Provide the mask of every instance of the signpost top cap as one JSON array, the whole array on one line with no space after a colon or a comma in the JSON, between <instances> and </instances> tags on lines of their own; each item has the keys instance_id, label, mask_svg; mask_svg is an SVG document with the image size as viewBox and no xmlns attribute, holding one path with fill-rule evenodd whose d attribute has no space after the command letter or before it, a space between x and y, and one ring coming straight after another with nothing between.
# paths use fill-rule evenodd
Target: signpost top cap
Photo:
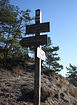
<instances>
[{"instance_id":1,"label":"signpost top cap","mask_svg":"<svg viewBox=\"0 0 77 105\"><path fill-rule=\"evenodd\" d=\"M42 11L39 9L35 10L38 11Z\"/></svg>"},{"instance_id":2,"label":"signpost top cap","mask_svg":"<svg viewBox=\"0 0 77 105\"><path fill-rule=\"evenodd\" d=\"M38 9L36 11L36 16L40 16L41 15L41 11L42 10Z\"/></svg>"}]
</instances>

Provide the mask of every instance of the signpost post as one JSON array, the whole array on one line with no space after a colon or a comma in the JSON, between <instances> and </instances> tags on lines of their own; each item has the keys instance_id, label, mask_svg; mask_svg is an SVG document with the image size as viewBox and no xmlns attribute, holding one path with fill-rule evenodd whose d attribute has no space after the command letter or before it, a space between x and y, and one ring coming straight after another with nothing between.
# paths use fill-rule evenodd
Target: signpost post
<instances>
[{"instance_id":1,"label":"signpost post","mask_svg":"<svg viewBox=\"0 0 77 105\"><path fill-rule=\"evenodd\" d=\"M45 52L42 50L41 45L47 44L47 35L40 35L41 32L49 32L50 31L49 28L50 30L49 26L49 22L43 23L41 23L41 12L38 8L38 10L36 10L35 19L35 24L31 25L27 25L26 28L26 34L35 34L35 36L23 38L20 42L21 46L25 47L29 47L34 46L35 48L35 68L34 83L34 105L40 105L41 97L41 60L45 60L46 56L45 58Z\"/></svg>"},{"instance_id":2,"label":"signpost post","mask_svg":"<svg viewBox=\"0 0 77 105\"><path fill-rule=\"evenodd\" d=\"M40 105L41 97L41 59L37 57L37 47L35 49L35 71L34 84L34 105ZM41 11L40 10L36 10L36 13L35 18L36 18L35 22L37 25L40 24L41 20ZM37 31L36 36L39 36L41 34L38 32ZM39 47L41 48L41 46L37 46Z\"/></svg>"}]
</instances>

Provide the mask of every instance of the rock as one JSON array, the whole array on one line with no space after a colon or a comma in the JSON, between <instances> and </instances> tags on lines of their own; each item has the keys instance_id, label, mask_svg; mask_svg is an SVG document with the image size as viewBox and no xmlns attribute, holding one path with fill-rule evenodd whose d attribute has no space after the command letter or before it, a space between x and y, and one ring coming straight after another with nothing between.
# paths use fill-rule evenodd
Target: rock
<instances>
[{"instance_id":1,"label":"rock","mask_svg":"<svg viewBox=\"0 0 77 105\"><path fill-rule=\"evenodd\" d=\"M27 73L26 70L23 72L22 73L20 69L20 71L22 75L17 75L19 74L15 75L17 74L14 75L11 73L2 69L2 73L0 69L0 77L1 75L0 82L0 105L33 105L34 97L34 74L32 69L32 72L31 72L27 70ZM56 74L52 74L49 70L48 74L47 71L43 73L42 74L42 83L41 94L42 92L41 97L41 105L77 105L77 87L74 86L69 83L66 78L63 77ZM7 75L8 73L8 77Z\"/></svg>"}]
</instances>

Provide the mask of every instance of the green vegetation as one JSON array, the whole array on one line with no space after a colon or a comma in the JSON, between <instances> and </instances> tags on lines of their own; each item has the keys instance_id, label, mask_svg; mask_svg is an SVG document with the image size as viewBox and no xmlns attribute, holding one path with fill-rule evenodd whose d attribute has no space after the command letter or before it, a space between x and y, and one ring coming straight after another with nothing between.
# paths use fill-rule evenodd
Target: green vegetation
<instances>
[{"instance_id":1,"label":"green vegetation","mask_svg":"<svg viewBox=\"0 0 77 105\"><path fill-rule=\"evenodd\" d=\"M66 67L68 71L67 73L69 74L67 74L69 78L75 79L77 82L77 67L71 64L70 63L69 67Z\"/></svg>"},{"instance_id":2,"label":"green vegetation","mask_svg":"<svg viewBox=\"0 0 77 105\"><path fill-rule=\"evenodd\" d=\"M59 46L54 46L56 47L52 46L52 45L50 37L48 37L48 45L43 47L44 52L45 50L46 57L46 61L44 63L45 65L48 69L53 71L54 72L58 72L62 70L63 68L63 66L59 64L58 60L59 61L60 61L60 57L58 57L57 51L59 50Z\"/></svg>"},{"instance_id":3,"label":"green vegetation","mask_svg":"<svg viewBox=\"0 0 77 105\"><path fill-rule=\"evenodd\" d=\"M51 72L56 72L57 73L63 69L63 67L60 63L59 65L60 58L57 53L58 49L59 51L59 46L53 46L51 42L51 38L49 36L48 38L48 42L47 40L48 44L43 46L42 47L42 48L44 51L46 55L46 61L44 61L46 62L42 61L42 65L45 69L46 66L47 69L53 71ZM33 54L34 52L34 47L31 47L30 49L32 52Z\"/></svg>"},{"instance_id":4,"label":"green vegetation","mask_svg":"<svg viewBox=\"0 0 77 105\"><path fill-rule=\"evenodd\" d=\"M9 61L13 61L19 58L28 58L28 49L26 48L22 48L19 43L19 42L25 34L25 28L27 24L29 24L32 19L30 16L30 10L26 10L24 11L20 10L16 5L16 7L13 5L11 5L9 0L0 0L0 65L1 63L4 67L9 59Z\"/></svg>"},{"instance_id":5,"label":"green vegetation","mask_svg":"<svg viewBox=\"0 0 77 105\"><path fill-rule=\"evenodd\" d=\"M29 58L28 48L23 48L19 43L19 42L22 38L23 37L25 36L26 25L31 23L30 22L34 19L32 18L31 18L30 14L30 10L24 10L26 11L20 10L20 8L11 4L10 5L10 0L0 0L0 66L7 68L12 67L23 63L20 62L26 62L24 61L32 58ZM44 66L48 68L48 69L53 71L56 72L61 70L62 68L63 70L63 66L58 63L59 59L60 61L60 56L59 58L57 53L56 53L59 49L59 47L58 46L54 47L52 46L50 36L48 39L48 44L47 46L43 46L43 50L45 51L46 55L46 61L44 62L42 62ZM30 48L31 51L34 51L34 48Z\"/></svg>"},{"instance_id":6,"label":"green vegetation","mask_svg":"<svg viewBox=\"0 0 77 105\"><path fill-rule=\"evenodd\" d=\"M66 68L68 72L67 73L67 77L70 79L68 79L70 83L77 87L77 67L75 65L69 64L69 67L66 67Z\"/></svg>"}]
</instances>

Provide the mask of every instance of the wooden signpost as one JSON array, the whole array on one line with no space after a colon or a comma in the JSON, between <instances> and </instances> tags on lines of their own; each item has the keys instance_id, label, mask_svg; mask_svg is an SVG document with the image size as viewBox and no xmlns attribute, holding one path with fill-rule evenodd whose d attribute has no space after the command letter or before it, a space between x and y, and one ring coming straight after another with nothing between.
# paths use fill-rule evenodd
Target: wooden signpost
<instances>
[{"instance_id":1,"label":"wooden signpost","mask_svg":"<svg viewBox=\"0 0 77 105\"><path fill-rule=\"evenodd\" d=\"M24 47L28 47L35 46L35 68L34 83L34 105L40 105L41 97L41 60L45 60L46 56L45 58L45 52L42 50L41 45L47 44L47 35L40 35L40 33L45 32L49 32L50 30L49 25L51 24L49 22L43 23L41 23L41 12L38 8L38 10L36 10L35 15L35 24L31 25L27 25L26 30L26 34L35 34L35 36L23 38L20 42L20 44Z\"/></svg>"},{"instance_id":2,"label":"wooden signpost","mask_svg":"<svg viewBox=\"0 0 77 105\"><path fill-rule=\"evenodd\" d=\"M33 47L31 46L39 47L37 46L42 45L46 44L47 46L47 35L41 35L43 36L39 35L37 36L27 37L22 39L20 42L20 44L24 47Z\"/></svg>"},{"instance_id":3,"label":"wooden signpost","mask_svg":"<svg viewBox=\"0 0 77 105\"><path fill-rule=\"evenodd\" d=\"M26 26L26 34L34 34L38 32L41 33L45 32L49 32L50 31L49 28L49 22L45 22L47 23L41 23L37 24L29 25Z\"/></svg>"}]
</instances>

